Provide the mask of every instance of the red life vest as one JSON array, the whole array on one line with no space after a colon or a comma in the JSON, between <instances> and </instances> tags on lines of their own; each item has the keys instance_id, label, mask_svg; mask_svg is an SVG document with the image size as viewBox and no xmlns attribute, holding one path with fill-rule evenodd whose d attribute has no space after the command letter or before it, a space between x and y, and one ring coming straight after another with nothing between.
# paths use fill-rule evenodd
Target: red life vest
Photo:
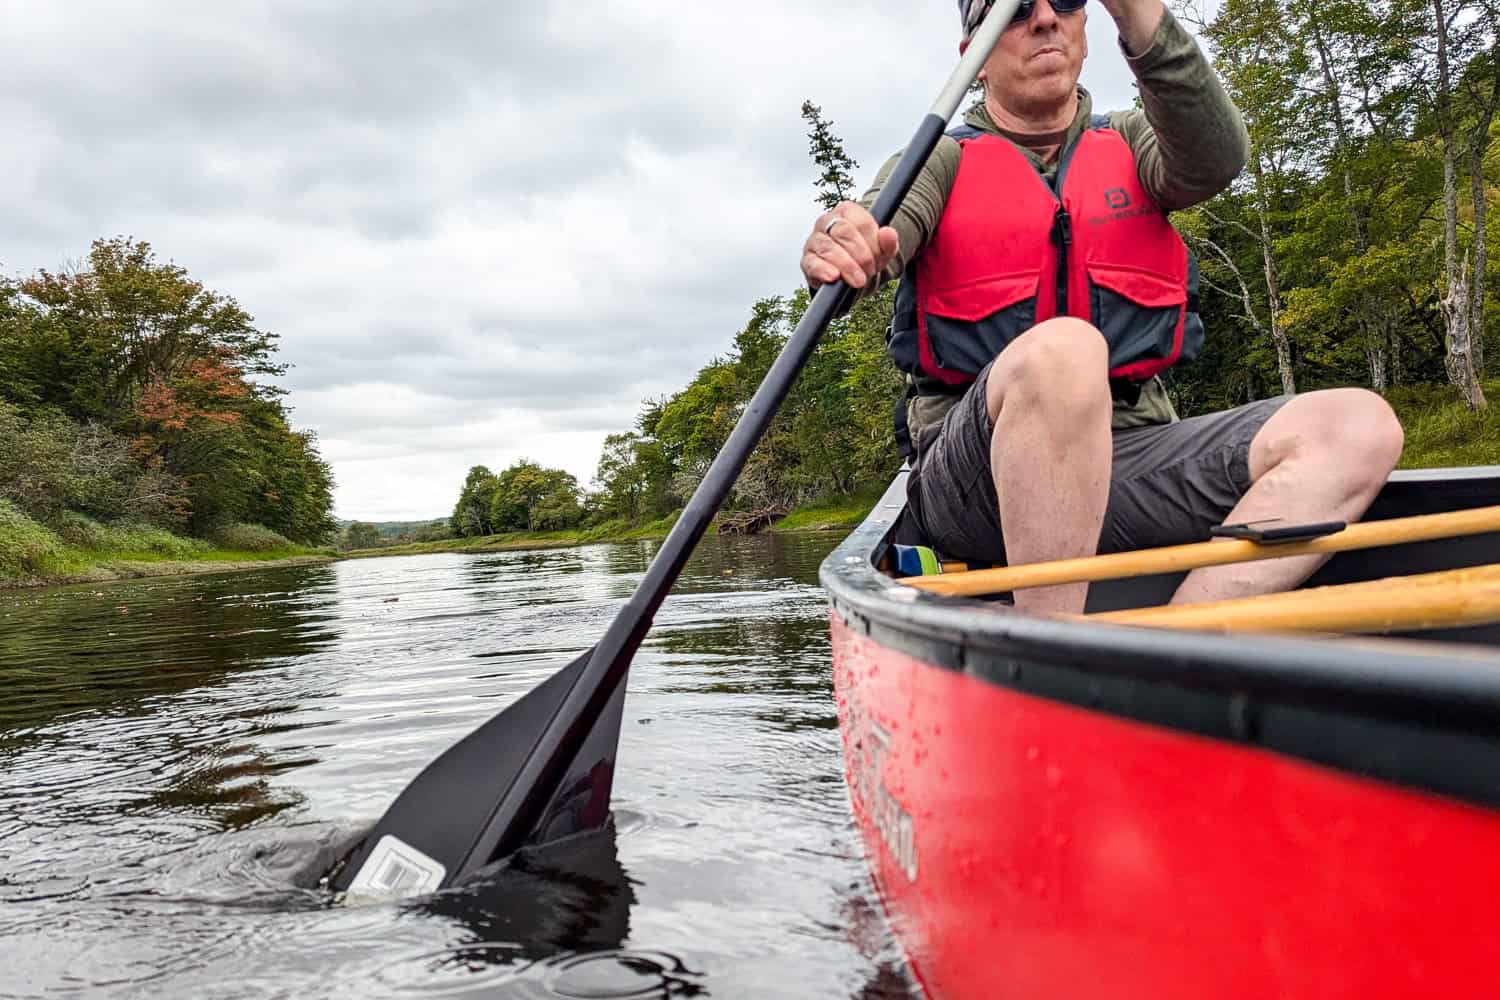
<instances>
[{"instance_id":1,"label":"red life vest","mask_svg":"<svg viewBox=\"0 0 1500 1000\"><path fill-rule=\"evenodd\" d=\"M1016 147L1006 140L971 129L955 130L963 149L954 185L935 235L901 280L888 348L899 367L925 379L927 390L958 392L1009 343L1037 323L1061 314L1087 319L1102 332L1109 346L1109 374L1116 387L1154 377L1180 359L1196 357L1204 339L1196 304L1197 268L1184 242L1139 181L1134 156L1121 135L1106 127L1091 127L1063 154L1056 176L1060 197Z\"/></svg>"}]
</instances>

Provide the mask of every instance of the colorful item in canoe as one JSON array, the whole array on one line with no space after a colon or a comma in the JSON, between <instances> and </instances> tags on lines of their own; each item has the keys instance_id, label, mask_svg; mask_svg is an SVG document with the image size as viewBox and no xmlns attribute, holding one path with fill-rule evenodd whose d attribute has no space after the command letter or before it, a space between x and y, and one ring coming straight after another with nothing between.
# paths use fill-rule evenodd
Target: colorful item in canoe
<instances>
[{"instance_id":1,"label":"colorful item in canoe","mask_svg":"<svg viewBox=\"0 0 1500 1000\"><path fill-rule=\"evenodd\" d=\"M927 546L892 545L893 553L898 574L906 577L935 575L943 573L943 566L934 550Z\"/></svg>"}]
</instances>

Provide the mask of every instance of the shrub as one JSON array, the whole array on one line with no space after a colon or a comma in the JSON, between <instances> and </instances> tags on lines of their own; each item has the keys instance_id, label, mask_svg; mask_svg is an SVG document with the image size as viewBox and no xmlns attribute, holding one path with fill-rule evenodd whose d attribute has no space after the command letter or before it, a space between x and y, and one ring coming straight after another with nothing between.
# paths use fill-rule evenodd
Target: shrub
<instances>
[{"instance_id":1,"label":"shrub","mask_svg":"<svg viewBox=\"0 0 1500 1000\"><path fill-rule=\"evenodd\" d=\"M134 518L165 526L182 523L186 511L182 479L155 464L144 466L131 457L127 440L96 424L79 424L55 412L26 417L14 406L0 401L0 440L6 443L0 454L0 494L31 518L54 523L64 510L78 511L97 518L127 514Z\"/></svg>"},{"instance_id":2,"label":"shrub","mask_svg":"<svg viewBox=\"0 0 1500 1000\"><path fill-rule=\"evenodd\" d=\"M52 523L53 530L68 545L98 553L110 553L126 555L155 555L176 559L189 559L208 550L210 546L204 541L180 536L148 524L133 523L103 524L72 511L65 511Z\"/></svg>"},{"instance_id":3,"label":"shrub","mask_svg":"<svg viewBox=\"0 0 1500 1000\"><path fill-rule=\"evenodd\" d=\"M47 562L60 556L60 545L55 535L28 517L9 501L0 498L0 575L14 577L41 574Z\"/></svg>"},{"instance_id":4,"label":"shrub","mask_svg":"<svg viewBox=\"0 0 1500 1000\"><path fill-rule=\"evenodd\" d=\"M81 549L101 549L106 547L109 530L106 526L86 516L73 511L64 511L51 522L52 529L61 540L67 544Z\"/></svg>"},{"instance_id":5,"label":"shrub","mask_svg":"<svg viewBox=\"0 0 1500 1000\"><path fill-rule=\"evenodd\" d=\"M373 524L355 521L347 525L337 541L337 547L341 550L347 551L373 548L388 544Z\"/></svg>"},{"instance_id":6,"label":"shrub","mask_svg":"<svg viewBox=\"0 0 1500 1000\"><path fill-rule=\"evenodd\" d=\"M410 533L409 541L424 542L445 540L454 537L446 521L433 521L426 526L416 528Z\"/></svg>"},{"instance_id":7,"label":"shrub","mask_svg":"<svg viewBox=\"0 0 1500 1000\"><path fill-rule=\"evenodd\" d=\"M149 553L173 559L190 559L209 550L209 544L201 540L175 535L163 529L143 524L124 524L105 527L105 539L99 548L120 553Z\"/></svg>"},{"instance_id":8,"label":"shrub","mask_svg":"<svg viewBox=\"0 0 1500 1000\"><path fill-rule=\"evenodd\" d=\"M210 534L210 541L222 548L236 551L257 552L266 552L291 547L291 542L285 537L270 529L258 524L232 523L214 529Z\"/></svg>"}]
</instances>

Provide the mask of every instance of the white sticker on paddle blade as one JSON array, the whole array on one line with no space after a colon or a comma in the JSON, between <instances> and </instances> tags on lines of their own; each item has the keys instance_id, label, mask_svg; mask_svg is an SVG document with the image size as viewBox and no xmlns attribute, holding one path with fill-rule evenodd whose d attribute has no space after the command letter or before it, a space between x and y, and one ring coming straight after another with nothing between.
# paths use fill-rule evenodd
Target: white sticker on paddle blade
<instances>
[{"instance_id":1,"label":"white sticker on paddle blade","mask_svg":"<svg viewBox=\"0 0 1500 1000\"><path fill-rule=\"evenodd\" d=\"M349 888L348 896L381 897L405 897L434 891L440 886L446 873L445 866L395 837L387 834L378 843L367 859Z\"/></svg>"}]
</instances>

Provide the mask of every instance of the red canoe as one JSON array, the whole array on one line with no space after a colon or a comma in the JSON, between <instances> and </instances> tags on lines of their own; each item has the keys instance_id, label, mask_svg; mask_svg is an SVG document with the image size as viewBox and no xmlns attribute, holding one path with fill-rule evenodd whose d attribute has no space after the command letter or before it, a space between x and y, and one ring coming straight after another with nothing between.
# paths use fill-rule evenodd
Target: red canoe
<instances>
[{"instance_id":1,"label":"red canoe","mask_svg":"<svg viewBox=\"0 0 1500 1000\"><path fill-rule=\"evenodd\" d=\"M876 883L917 980L933 998L1187 999L1500 997L1500 640L1500 627L1470 628L1427 639L1307 639L1234 636L1046 620L1018 614L999 602L937 597L897 583L877 569L890 543L915 540L904 522L904 473L869 518L823 565L822 580L830 595L835 681L851 798ZM1500 533L1336 555L1313 585L1500 562ZM1384 518L1500 504L1500 468L1396 473L1369 516ZM1157 576L1091 587L1090 609L1161 603L1176 580Z\"/></svg>"}]
</instances>

